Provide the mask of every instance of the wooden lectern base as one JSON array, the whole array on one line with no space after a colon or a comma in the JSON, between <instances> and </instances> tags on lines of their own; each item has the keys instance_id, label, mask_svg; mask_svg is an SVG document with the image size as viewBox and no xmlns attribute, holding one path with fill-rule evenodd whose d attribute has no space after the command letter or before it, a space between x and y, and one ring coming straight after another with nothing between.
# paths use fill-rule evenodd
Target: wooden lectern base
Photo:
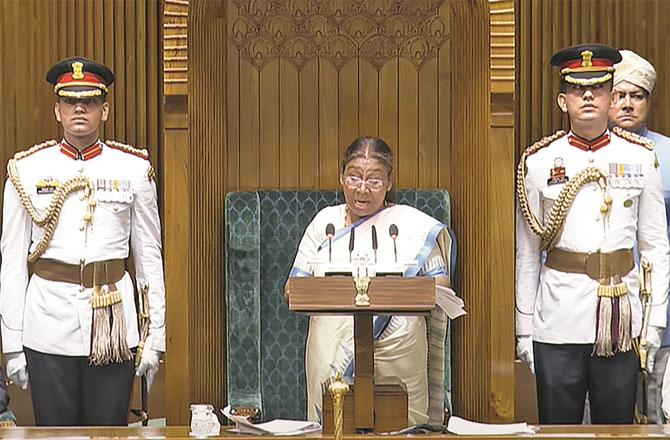
<instances>
[{"instance_id":1,"label":"wooden lectern base","mask_svg":"<svg viewBox=\"0 0 670 440\"><path fill-rule=\"evenodd\" d=\"M408 426L408 395L404 388L398 384L385 384L383 385L375 385L374 390L374 400L375 404L374 413L374 432L391 432L400 430ZM343 434L354 434L354 386L350 385L350 390L347 394L344 401L343 420ZM333 404L332 397L326 389L323 394L323 411L322 418L324 434L333 434Z\"/></svg>"}]
</instances>

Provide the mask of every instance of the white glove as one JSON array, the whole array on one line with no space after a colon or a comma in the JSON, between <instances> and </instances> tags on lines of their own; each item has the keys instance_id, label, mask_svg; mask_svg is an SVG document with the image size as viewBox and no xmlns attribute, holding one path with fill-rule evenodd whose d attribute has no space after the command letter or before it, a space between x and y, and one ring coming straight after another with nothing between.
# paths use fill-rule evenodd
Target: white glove
<instances>
[{"instance_id":1,"label":"white glove","mask_svg":"<svg viewBox=\"0 0 670 440\"><path fill-rule=\"evenodd\" d=\"M649 325L647 332L647 355L646 368L650 375L652 374L655 362L655 356L657 351L661 344L661 340L664 329L659 327Z\"/></svg>"},{"instance_id":2,"label":"white glove","mask_svg":"<svg viewBox=\"0 0 670 440\"><path fill-rule=\"evenodd\" d=\"M136 371L136 376L146 375L147 383L147 389L150 390L152 384L155 376L159 368L159 361L161 352L147 348L143 348L140 363Z\"/></svg>"},{"instance_id":3,"label":"white glove","mask_svg":"<svg viewBox=\"0 0 670 440\"><path fill-rule=\"evenodd\" d=\"M532 337L529 335L525 335L523 336L518 336L517 339L516 350L518 358L528 367L534 375L534 365L533 346Z\"/></svg>"},{"instance_id":4,"label":"white glove","mask_svg":"<svg viewBox=\"0 0 670 440\"><path fill-rule=\"evenodd\" d=\"M24 352L14 352L12 353L6 353L5 356L7 360L7 374L9 379L16 385L23 389L27 389L29 377L28 378L27 363Z\"/></svg>"}]
</instances>

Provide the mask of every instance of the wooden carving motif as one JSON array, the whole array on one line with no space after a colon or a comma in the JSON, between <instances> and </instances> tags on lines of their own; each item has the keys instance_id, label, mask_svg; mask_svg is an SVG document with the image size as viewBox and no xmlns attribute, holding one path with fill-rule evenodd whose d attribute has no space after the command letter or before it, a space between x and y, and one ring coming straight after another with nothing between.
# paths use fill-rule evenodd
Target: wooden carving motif
<instances>
[{"instance_id":1,"label":"wooden carving motif","mask_svg":"<svg viewBox=\"0 0 670 440\"><path fill-rule=\"evenodd\" d=\"M366 58L379 69L390 59L401 57L408 59L418 68L426 61L436 56L439 48L449 37L446 31L447 27L439 15L439 7L445 0L232 0L238 11L238 17L229 29L229 36L238 48L242 57L252 63L260 70L267 62L278 57L288 60L299 69L309 60L320 57L331 61L338 69L348 61L358 57Z\"/></svg>"},{"instance_id":2,"label":"wooden carving motif","mask_svg":"<svg viewBox=\"0 0 670 440\"><path fill-rule=\"evenodd\" d=\"M163 5L163 75L164 91L165 95L187 95L188 67L188 16L189 0L164 0Z\"/></svg>"}]
</instances>

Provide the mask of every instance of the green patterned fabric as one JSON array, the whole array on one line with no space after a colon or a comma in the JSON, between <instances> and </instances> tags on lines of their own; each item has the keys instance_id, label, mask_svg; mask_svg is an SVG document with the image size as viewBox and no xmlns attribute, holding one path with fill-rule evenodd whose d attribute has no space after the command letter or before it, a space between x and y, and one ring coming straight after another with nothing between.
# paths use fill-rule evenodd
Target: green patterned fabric
<instances>
[{"instance_id":1,"label":"green patterned fabric","mask_svg":"<svg viewBox=\"0 0 670 440\"><path fill-rule=\"evenodd\" d=\"M253 192L234 192L227 195L225 208L226 246L227 365L228 399L231 406L252 406L260 409L263 421L277 418L306 419L306 394L304 364L308 317L289 312L284 299L284 286L305 229L316 213L326 206L343 203L343 195L337 191L257 191ZM417 208L450 226L450 200L447 190L404 190L398 192L398 201ZM445 400L449 403L451 387L449 334L447 335L445 354ZM451 276L456 259L452 256Z\"/></svg>"},{"instance_id":2,"label":"green patterned fabric","mask_svg":"<svg viewBox=\"0 0 670 440\"><path fill-rule=\"evenodd\" d=\"M14 414L11 410L7 409L4 412L0 413L0 427L9 427L16 426L16 418Z\"/></svg>"}]
</instances>

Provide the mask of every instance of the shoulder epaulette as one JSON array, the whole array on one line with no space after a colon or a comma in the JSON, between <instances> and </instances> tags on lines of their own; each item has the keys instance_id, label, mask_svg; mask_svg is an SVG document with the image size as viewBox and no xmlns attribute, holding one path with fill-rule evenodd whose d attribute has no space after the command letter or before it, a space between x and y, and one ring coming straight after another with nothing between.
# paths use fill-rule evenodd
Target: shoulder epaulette
<instances>
[{"instance_id":1,"label":"shoulder epaulette","mask_svg":"<svg viewBox=\"0 0 670 440\"><path fill-rule=\"evenodd\" d=\"M643 146L649 150L654 150L654 142L650 139L647 138L619 127L615 127L611 130L620 137L630 142Z\"/></svg>"},{"instance_id":2,"label":"shoulder epaulette","mask_svg":"<svg viewBox=\"0 0 670 440\"><path fill-rule=\"evenodd\" d=\"M151 181L155 181L156 179L156 173L153 167L151 166L150 166L147 172L147 178Z\"/></svg>"},{"instance_id":3,"label":"shoulder epaulette","mask_svg":"<svg viewBox=\"0 0 670 440\"><path fill-rule=\"evenodd\" d=\"M148 159L149 155L147 149L142 149L136 148L126 144L112 140L108 140L104 142L112 148L134 155L144 159Z\"/></svg>"},{"instance_id":4,"label":"shoulder epaulette","mask_svg":"<svg viewBox=\"0 0 670 440\"><path fill-rule=\"evenodd\" d=\"M529 156L535 153L541 149L547 146L556 140L564 136L565 136L566 132L564 130L560 130L549 136L544 137L538 141L531 145L526 148L523 153L525 156Z\"/></svg>"},{"instance_id":5,"label":"shoulder epaulette","mask_svg":"<svg viewBox=\"0 0 670 440\"><path fill-rule=\"evenodd\" d=\"M35 145L26 150L20 151L14 154L13 158L16 160L19 160L27 157L43 149L54 146L58 144L58 142L54 140L49 140L39 144L35 144Z\"/></svg>"}]
</instances>

